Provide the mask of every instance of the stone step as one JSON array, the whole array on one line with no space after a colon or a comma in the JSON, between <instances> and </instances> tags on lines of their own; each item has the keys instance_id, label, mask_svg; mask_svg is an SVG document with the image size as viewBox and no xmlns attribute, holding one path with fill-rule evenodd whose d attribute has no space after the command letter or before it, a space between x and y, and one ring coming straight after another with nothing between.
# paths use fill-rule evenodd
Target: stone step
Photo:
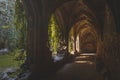
<instances>
[{"instance_id":1,"label":"stone step","mask_svg":"<svg viewBox=\"0 0 120 80\"><path fill-rule=\"evenodd\" d=\"M95 61L94 57L93 59L75 59L75 61Z\"/></svg>"},{"instance_id":2,"label":"stone step","mask_svg":"<svg viewBox=\"0 0 120 80\"><path fill-rule=\"evenodd\" d=\"M96 55L95 54L85 53L83 54L81 54L75 58L75 61L93 61L94 62L95 61L95 57Z\"/></svg>"},{"instance_id":3,"label":"stone step","mask_svg":"<svg viewBox=\"0 0 120 80\"><path fill-rule=\"evenodd\" d=\"M80 56L95 56L97 54L95 53L81 53Z\"/></svg>"}]
</instances>

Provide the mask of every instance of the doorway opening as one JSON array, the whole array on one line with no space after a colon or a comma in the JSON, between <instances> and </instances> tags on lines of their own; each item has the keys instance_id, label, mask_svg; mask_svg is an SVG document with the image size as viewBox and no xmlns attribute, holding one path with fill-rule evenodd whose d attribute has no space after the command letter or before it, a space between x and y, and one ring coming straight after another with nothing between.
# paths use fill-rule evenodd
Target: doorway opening
<instances>
[{"instance_id":1,"label":"doorway opening","mask_svg":"<svg viewBox=\"0 0 120 80\"><path fill-rule=\"evenodd\" d=\"M27 26L26 28L27 23L26 19L25 14L23 3L21 0L0 0L0 71L1 75L0 76L2 76L6 75L5 74L10 72L10 73L14 72L13 73L17 70L20 69L21 65L23 64L26 59L26 48L27 32ZM12 76L7 74L7 77L11 77ZM0 77L0 78L1 80L2 78ZM18 74L17 72L16 74ZM3 73L4 72L6 73Z\"/></svg>"}]
</instances>

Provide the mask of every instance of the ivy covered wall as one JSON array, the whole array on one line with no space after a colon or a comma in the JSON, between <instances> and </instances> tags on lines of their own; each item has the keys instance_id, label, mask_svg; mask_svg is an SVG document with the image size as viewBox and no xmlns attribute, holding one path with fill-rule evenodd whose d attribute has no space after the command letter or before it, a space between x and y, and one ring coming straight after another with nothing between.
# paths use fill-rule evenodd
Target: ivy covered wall
<instances>
[{"instance_id":1,"label":"ivy covered wall","mask_svg":"<svg viewBox=\"0 0 120 80\"><path fill-rule=\"evenodd\" d=\"M48 45L49 47L52 52L56 52L57 51L59 46L60 46L60 38L61 34L60 29L55 19L55 17L56 16L52 15L49 23L48 33L49 37L48 40L49 38Z\"/></svg>"}]
</instances>

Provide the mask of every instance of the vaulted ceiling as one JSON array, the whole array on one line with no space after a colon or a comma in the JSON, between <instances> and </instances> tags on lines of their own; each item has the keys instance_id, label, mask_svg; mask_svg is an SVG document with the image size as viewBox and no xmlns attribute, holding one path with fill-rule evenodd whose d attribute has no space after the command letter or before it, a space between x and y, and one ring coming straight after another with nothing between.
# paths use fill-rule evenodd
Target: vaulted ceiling
<instances>
[{"instance_id":1,"label":"vaulted ceiling","mask_svg":"<svg viewBox=\"0 0 120 80\"><path fill-rule=\"evenodd\" d=\"M89 26L91 25L94 26L94 27L99 34L103 28L104 19L103 18L105 15L105 1L103 0L94 0L90 1L92 0L62 0L61 2L62 3L62 1L64 2L63 3L64 4L59 5L58 9L57 7L54 13L56 17L57 23L58 21L59 26L64 27L68 27L66 28L68 33L72 27L76 26L78 27L79 25L79 28L76 28L79 30L80 27Z\"/></svg>"}]
</instances>

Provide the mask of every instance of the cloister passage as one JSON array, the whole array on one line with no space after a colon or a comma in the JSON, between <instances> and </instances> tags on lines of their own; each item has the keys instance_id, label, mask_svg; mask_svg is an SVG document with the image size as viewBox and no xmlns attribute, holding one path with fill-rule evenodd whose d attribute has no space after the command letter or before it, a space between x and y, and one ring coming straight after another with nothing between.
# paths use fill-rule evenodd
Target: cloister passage
<instances>
[{"instance_id":1,"label":"cloister passage","mask_svg":"<svg viewBox=\"0 0 120 80\"><path fill-rule=\"evenodd\" d=\"M119 5L117 2L118 0L115 1L111 0L105 1L107 0L59 0L61 1L55 0L23 0L24 5L25 7L27 20L28 22L27 27L28 25L27 50L27 59L25 63L25 64L31 72L31 74L28 79L29 80L39 80L43 79L62 80L81 80L103 80L107 77L109 79L119 80L119 74L117 74L117 71L119 71L119 68L113 68L117 66L114 66L110 67L111 63L116 63L114 57L111 61L111 55L114 50L115 51L119 51L114 54L116 54L120 52L119 45L115 43L113 43L114 41L119 42L119 41L118 37L112 42L109 41L109 37L112 40L113 37L112 34L118 35L120 30L119 25L120 20L119 9L120 11ZM62 60L55 62L53 61L52 54L49 47L48 46L48 40L49 36L48 32L49 28L49 23L52 15L54 15L56 21L58 26L59 31L62 33L60 37L61 37L60 40L64 42L67 47L66 50L64 58ZM104 68L106 73L105 77L102 74L102 76L95 70L97 67L99 72L101 72ZM111 45L117 46L116 49L113 49L113 46L111 47L107 46L106 43ZM106 74L109 70L113 76ZM101 64L106 64L104 65L101 68ZM108 52L112 49L113 51ZM96 67L96 65L97 61L98 63ZM91 53L95 53L96 54L91 54ZM73 52L73 54L69 53ZM118 61L119 63L119 59L118 57ZM104 77L103 79L100 77ZM86 53L88 54L83 54Z\"/></svg>"},{"instance_id":2,"label":"cloister passage","mask_svg":"<svg viewBox=\"0 0 120 80\"><path fill-rule=\"evenodd\" d=\"M97 45L98 36L97 33L93 27L92 24L91 25L88 21L82 20L84 21L80 21L75 24L76 25L71 28L73 29L71 29L69 34L70 42L71 43L70 46L72 46L72 51L81 53L85 52L90 53L94 52L92 53L96 53Z\"/></svg>"}]
</instances>

